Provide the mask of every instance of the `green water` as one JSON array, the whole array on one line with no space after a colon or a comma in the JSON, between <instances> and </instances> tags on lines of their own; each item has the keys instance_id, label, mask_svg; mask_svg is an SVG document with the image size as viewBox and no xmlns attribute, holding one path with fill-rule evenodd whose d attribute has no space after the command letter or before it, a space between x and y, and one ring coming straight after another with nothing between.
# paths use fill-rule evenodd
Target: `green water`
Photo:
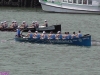
<instances>
[{"instance_id":1,"label":"green water","mask_svg":"<svg viewBox=\"0 0 100 75\"><path fill-rule=\"evenodd\" d=\"M21 43L17 42L13 40L15 33L16 32L0 32L0 71L9 71L10 74L8 75L100 75L100 46L92 46L88 48L86 47L73 46L61 45L54 45L50 44L50 45L43 44L39 44ZM1 9L0 7L0 22L6 20L9 25L11 24L11 21L15 20L17 21L19 25L23 22L21 21L26 21L29 25L33 22L31 21L38 21L41 26L43 24L45 19L48 21L49 25L56 24L61 24L62 26L62 33L66 32L64 31L69 31L71 34L73 31L78 32L80 29L83 34L91 34L93 40L95 40L100 41L100 15L91 14L93 15L85 14L70 14L54 13L50 13L42 11L41 8L35 8L34 10L31 8L15 8L5 7L7 8L2 7Z\"/></svg>"}]
</instances>

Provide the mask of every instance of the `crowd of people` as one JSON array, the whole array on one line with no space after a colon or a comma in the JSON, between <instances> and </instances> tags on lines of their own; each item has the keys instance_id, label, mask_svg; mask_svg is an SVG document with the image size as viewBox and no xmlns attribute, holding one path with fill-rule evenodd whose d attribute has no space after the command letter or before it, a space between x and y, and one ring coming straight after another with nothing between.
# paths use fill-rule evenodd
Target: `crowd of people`
<instances>
[{"instance_id":1,"label":"crowd of people","mask_svg":"<svg viewBox=\"0 0 100 75\"><path fill-rule=\"evenodd\" d=\"M0 29L5 28L12 28L17 29L18 27L18 25L17 21L12 21L12 22L9 27L7 21L3 21L2 23L1 21L0 28ZM19 27L22 28L29 28L27 27L32 28L38 28L39 27L39 23L37 21L33 21L31 25L29 25L25 22L27 21L23 21L21 25ZM47 20L44 20L44 22L43 26L47 27L48 25L48 24Z\"/></svg>"}]
</instances>

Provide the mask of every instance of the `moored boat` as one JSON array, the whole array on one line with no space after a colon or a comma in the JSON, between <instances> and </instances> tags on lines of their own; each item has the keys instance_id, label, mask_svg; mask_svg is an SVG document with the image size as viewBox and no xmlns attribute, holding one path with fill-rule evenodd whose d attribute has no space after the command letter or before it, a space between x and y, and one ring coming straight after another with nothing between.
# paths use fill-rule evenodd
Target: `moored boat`
<instances>
[{"instance_id":1,"label":"moored boat","mask_svg":"<svg viewBox=\"0 0 100 75\"><path fill-rule=\"evenodd\" d=\"M84 46L91 46L91 35L87 34L87 35L82 36L84 37L70 39L38 39L40 38L37 39L33 38L21 37L15 36L15 40L21 42L27 42L34 43L47 44L64 44L71 45Z\"/></svg>"},{"instance_id":2,"label":"moored boat","mask_svg":"<svg viewBox=\"0 0 100 75\"><path fill-rule=\"evenodd\" d=\"M42 8L44 11L53 12L57 12L72 13L93 13L100 14L100 0L39 0L39 1L41 4Z\"/></svg>"},{"instance_id":3,"label":"moored boat","mask_svg":"<svg viewBox=\"0 0 100 75\"><path fill-rule=\"evenodd\" d=\"M48 32L53 31L55 34L57 31L61 31L61 24L57 24L59 25L53 25L46 27L41 26L43 27L40 26L39 28L34 28L30 27L26 28L19 28L24 31L22 32L29 32L27 31L31 30L31 32L35 32L36 31L41 32L45 31ZM11 28L7 27L9 28L1 28L0 31L16 31L16 28Z\"/></svg>"}]
</instances>

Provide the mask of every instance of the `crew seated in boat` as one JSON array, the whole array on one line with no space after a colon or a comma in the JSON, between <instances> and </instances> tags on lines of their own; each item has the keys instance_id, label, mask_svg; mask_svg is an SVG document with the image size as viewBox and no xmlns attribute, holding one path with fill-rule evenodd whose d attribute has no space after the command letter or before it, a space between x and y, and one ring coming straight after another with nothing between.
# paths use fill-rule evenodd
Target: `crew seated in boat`
<instances>
[{"instance_id":1,"label":"crew seated in boat","mask_svg":"<svg viewBox=\"0 0 100 75\"><path fill-rule=\"evenodd\" d=\"M36 20L35 23L35 28L39 28L39 24Z\"/></svg>"},{"instance_id":2,"label":"crew seated in boat","mask_svg":"<svg viewBox=\"0 0 100 75\"><path fill-rule=\"evenodd\" d=\"M48 39L48 37L45 31L43 31L43 33L41 35L41 39Z\"/></svg>"},{"instance_id":3,"label":"crew seated in boat","mask_svg":"<svg viewBox=\"0 0 100 75\"><path fill-rule=\"evenodd\" d=\"M29 30L27 35L26 36L26 37L31 38L33 38L33 35L31 31Z\"/></svg>"},{"instance_id":4,"label":"crew seated in boat","mask_svg":"<svg viewBox=\"0 0 100 75\"><path fill-rule=\"evenodd\" d=\"M12 24L8 27L10 28L14 28L14 21L12 21Z\"/></svg>"},{"instance_id":5,"label":"crew seated in boat","mask_svg":"<svg viewBox=\"0 0 100 75\"><path fill-rule=\"evenodd\" d=\"M68 39L68 32L65 32L64 36L63 34L63 39Z\"/></svg>"},{"instance_id":6,"label":"crew seated in boat","mask_svg":"<svg viewBox=\"0 0 100 75\"><path fill-rule=\"evenodd\" d=\"M15 20L14 22L14 27L15 29L18 28L18 24Z\"/></svg>"},{"instance_id":7,"label":"crew seated in boat","mask_svg":"<svg viewBox=\"0 0 100 75\"><path fill-rule=\"evenodd\" d=\"M0 27L0 29L3 29L3 22L1 22Z\"/></svg>"},{"instance_id":8,"label":"crew seated in boat","mask_svg":"<svg viewBox=\"0 0 100 75\"><path fill-rule=\"evenodd\" d=\"M44 25L42 26L48 27L48 23L46 19L44 22Z\"/></svg>"},{"instance_id":9,"label":"crew seated in boat","mask_svg":"<svg viewBox=\"0 0 100 75\"><path fill-rule=\"evenodd\" d=\"M5 21L4 20L3 27L3 28L7 28L8 26L7 22Z\"/></svg>"},{"instance_id":10,"label":"crew seated in boat","mask_svg":"<svg viewBox=\"0 0 100 75\"><path fill-rule=\"evenodd\" d=\"M80 30L77 35L79 39L81 36L82 38L82 34Z\"/></svg>"},{"instance_id":11,"label":"crew seated in boat","mask_svg":"<svg viewBox=\"0 0 100 75\"><path fill-rule=\"evenodd\" d=\"M23 21L21 26L19 27L23 28L27 28L28 26L29 25L25 23L27 22Z\"/></svg>"},{"instance_id":12,"label":"crew seated in boat","mask_svg":"<svg viewBox=\"0 0 100 75\"><path fill-rule=\"evenodd\" d=\"M35 31L34 35L33 36L34 39L40 39L40 35L41 36L38 32L39 31Z\"/></svg>"},{"instance_id":13,"label":"crew seated in boat","mask_svg":"<svg viewBox=\"0 0 100 75\"><path fill-rule=\"evenodd\" d=\"M58 31L56 35L56 39L62 39L63 38L61 32L62 31Z\"/></svg>"},{"instance_id":14,"label":"crew seated in boat","mask_svg":"<svg viewBox=\"0 0 100 75\"><path fill-rule=\"evenodd\" d=\"M63 39L71 39L71 34L68 33L70 32L65 32L64 37L63 35Z\"/></svg>"},{"instance_id":15,"label":"crew seated in boat","mask_svg":"<svg viewBox=\"0 0 100 75\"><path fill-rule=\"evenodd\" d=\"M35 22L33 21L30 27L33 28L35 28Z\"/></svg>"},{"instance_id":16,"label":"crew seated in boat","mask_svg":"<svg viewBox=\"0 0 100 75\"><path fill-rule=\"evenodd\" d=\"M55 33L54 35L52 30L49 35L48 33L48 39L55 39Z\"/></svg>"},{"instance_id":17,"label":"crew seated in boat","mask_svg":"<svg viewBox=\"0 0 100 75\"><path fill-rule=\"evenodd\" d=\"M73 38L71 39L76 38L77 38L77 35L74 31L71 37Z\"/></svg>"}]
</instances>

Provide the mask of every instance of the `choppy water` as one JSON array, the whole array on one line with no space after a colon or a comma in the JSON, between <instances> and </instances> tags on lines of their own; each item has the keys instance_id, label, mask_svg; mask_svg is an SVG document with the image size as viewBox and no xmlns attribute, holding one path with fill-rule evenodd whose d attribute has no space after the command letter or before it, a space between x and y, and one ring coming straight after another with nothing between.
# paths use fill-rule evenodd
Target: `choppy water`
<instances>
[{"instance_id":1,"label":"choppy water","mask_svg":"<svg viewBox=\"0 0 100 75\"><path fill-rule=\"evenodd\" d=\"M15 42L13 38L14 38L15 32L0 32L0 71L9 71L9 74L12 75L100 75L100 45L96 46L92 46L88 48L86 47L73 46L61 45L55 45L49 44L51 45L41 44L37 44L23 43ZM78 32L78 30L81 30L83 34L87 34L85 33L91 34L92 38L92 40L96 40L98 42L92 42L98 44L100 40L100 15L96 15L92 14L93 15L85 14L68 14L54 13L50 13L44 12L40 9L33 9L35 10L28 8L0 8L0 21L4 21L5 19L10 25L12 20L15 20L19 23L17 24L21 24L24 19L28 24L31 24L32 21L37 21L42 25L44 20L46 19L48 21L49 25L56 24L61 24L62 26L62 32L69 31L71 34L73 31Z\"/></svg>"}]
</instances>

